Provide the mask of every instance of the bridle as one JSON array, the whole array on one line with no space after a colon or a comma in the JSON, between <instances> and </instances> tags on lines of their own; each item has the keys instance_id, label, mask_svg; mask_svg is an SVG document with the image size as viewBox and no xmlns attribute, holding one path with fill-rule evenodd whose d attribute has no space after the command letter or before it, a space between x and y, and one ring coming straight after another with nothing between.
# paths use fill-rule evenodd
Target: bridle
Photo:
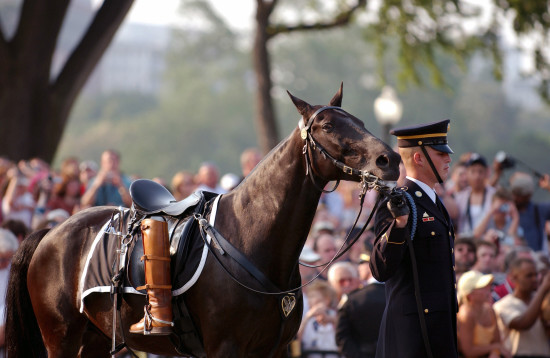
<instances>
[{"instance_id":1,"label":"bridle","mask_svg":"<svg viewBox=\"0 0 550 358\"><path fill-rule=\"evenodd\" d=\"M298 122L301 137L305 142L302 152L304 156L306 164L306 175L309 175L312 182L317 189L325 193L329 193L335 191L340 182L339 178L331 190L326 190L318 186L313 175L313 168L309 153L318 149L323 158L330 160L336 167L340 169L346 174L359 177L361 183L363 196L369 190L374 189L378 191L391 189L395 187L396 182L385 181L367 171L353 168L338 160L331 155L316 141L311 132L311 127L317 115L326 110L332 109L349 116L347 112L336 106L323 106L315 111L307 121L302 116Z\"/></svg>"},{"instance_id":2,"label":"bridle","mask_svg":"<svg viewBox=\"0 0 550 358\"><path fill-rule=\"evenodd\" d=\"M351 175L359 176L362 189L360 195L361 200L359 213L343 244L348 243L350 234L355 227L361 214L365 196L368 190L375 189L381 193L366 223L355 237L343 251L343 245L335 256L330 262L314 266L306 264L300 262L301 265L311 267L326 266L315 278L306 283L292 289L286 290L279 290L258 270L248 260L245 256L239 253L237 249L232 249L230 243L199 215L194 216L201 226L201 236L213 256L230 278L244 288L250 291L266 295L278 295L293 294L305 286L309 284L334 261L350 249L352 245L356 242L370 222L381 200L382 196L386 196L391 192L396 190L396 182L383 180L367 171L364 171L350 167L332 156L315 140L310 131L312 122L321 111L332 109L337 110L347 115L349 114L339 107L333 106L326 106L320 108L313 113L307 122L301 120L299 124L302 139L306 141L304 145L303 153L306 159L306 175L309 174L314 184L320 191L327 192L322 189L317 186L312 175L311 164L308 153L310 146L313 150L318 149L324 158L328 159L345 173ZM241 282L238 278L233 275L214 252L214 246L218 249L221 255L225 254L222 245L233 253L228 255L234 259L236 255L240 258L236 261L255 278L266 287L272 288L268 291L255 289ZM215 245L210 244L206 238L206 233L214 240ZM334 188L328 192L334 191Z\"/></svg>"}]
</instances>

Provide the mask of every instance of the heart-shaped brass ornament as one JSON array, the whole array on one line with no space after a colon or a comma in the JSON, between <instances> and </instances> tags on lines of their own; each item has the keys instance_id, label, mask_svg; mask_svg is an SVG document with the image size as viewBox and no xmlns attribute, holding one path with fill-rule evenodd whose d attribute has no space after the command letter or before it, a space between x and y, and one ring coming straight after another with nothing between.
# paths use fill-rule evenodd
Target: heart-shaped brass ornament
<instances>
[{"instance_id":1,"label":"heart-shaped brass ornament","mask_svg":"<svg viewBox=\"0 0 550 358\"><path fill-rule=\"evenodd\" d=\"M302 128L301 131L301 137L304 141L307 137L307 133L308 133L306 128Z\"/></svg>"},{"instance_id":2,"label":"heart-shaped brass ornament","mask_svg":"<svg viewBox=\"0 0 550 358\"><path fill-rule=\"evenodd\" d=\"M283 314L284 314L287 318L294 308L296 304L296 299L294 295L291 296L289 295L283 297L281 301Z\"/></svg>"}]
</instances>

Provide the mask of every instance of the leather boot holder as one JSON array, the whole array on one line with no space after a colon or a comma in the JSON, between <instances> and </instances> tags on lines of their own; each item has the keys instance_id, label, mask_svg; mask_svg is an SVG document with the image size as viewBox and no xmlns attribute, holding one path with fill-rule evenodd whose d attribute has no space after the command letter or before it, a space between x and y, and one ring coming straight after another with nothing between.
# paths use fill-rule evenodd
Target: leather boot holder
<instances>
[{"instance_id":1,"label":"leather boot holder","mask_svg":"<svg viewBox=\"0 0 550 358\"><path fill-rule=\"evenodd\" d=\"M148 335L169 335L172 331L173 322L172 317L170 263L168 226L166 222L149 218L142 221L141 226L144 254L141 259L144 263L145 275L145 286L141 286L137 288L139 290L146 289L148 303L144 308L145 314L143 319L130 327L130 332Z\"/></svg>"}]
</instances>

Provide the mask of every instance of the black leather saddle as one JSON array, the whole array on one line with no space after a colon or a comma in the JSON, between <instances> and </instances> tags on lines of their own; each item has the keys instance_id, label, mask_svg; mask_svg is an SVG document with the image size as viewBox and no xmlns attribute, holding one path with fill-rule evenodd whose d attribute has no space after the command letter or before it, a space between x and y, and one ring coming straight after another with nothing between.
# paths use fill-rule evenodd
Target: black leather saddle
<instances>
[{"instance_id":1,"label":"black leather saddle","mask_svg":"<svg viewBox=\"0 0 550 358\"><path fill-rule=\"evenodd\" d=\"M198 222L194 219L193 214L204 214L205 207L207 202L217 196L217 194L204 191L197 191L181 201L176 201L172 194L162 185L148 179L139 179L131 183L130 194L133 200L133 206L142 216L162 216L167 223L170 236L171 275L173 283L173 287L177 288L183 286L189 273L184 271L184 267L191 270L190 260L198 258L203 244L199 237L199 231ZM140 259L143 254L143 244L141 238L141 233L138 229L137 237L129 249L129 257L127 269L127 283L134 288L145 285L144 263ZM145 289L139 292L145 293Z\"/></svg>"},{"instance_id":2,"label":"black leather saddle","mask_svg":"<svg viewBox=\"0 0 550 358\"><path fill-rule=\"evenodd\" d=\"M158 213L174 216L178 216L182 214L188 209L195 207L203 197L199 192L195 192L181 201L177 201L168 189L154 181L146 179L137 179L130 184L129 193L137 210L146 215L150 215Z\"/></svg>"}]
</instances>

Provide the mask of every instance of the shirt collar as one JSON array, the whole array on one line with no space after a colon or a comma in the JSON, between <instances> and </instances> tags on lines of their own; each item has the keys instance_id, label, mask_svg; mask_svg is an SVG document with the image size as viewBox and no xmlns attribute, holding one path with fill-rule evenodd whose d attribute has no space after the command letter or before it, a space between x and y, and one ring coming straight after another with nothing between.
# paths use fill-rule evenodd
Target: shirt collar
<instances>
[{"instance_id":1,"label":"shirt collar","mask_svg":"<svg viewBox=\"0 0 550 358\"><path fill-rule=\"evenodd\" d=\"M436 195L435 191L426 184L423 182L417 179L407 176L406 177L406 178L416 183L430 198L435 204L436 200Z\"/></svg>"}]
</instances>

